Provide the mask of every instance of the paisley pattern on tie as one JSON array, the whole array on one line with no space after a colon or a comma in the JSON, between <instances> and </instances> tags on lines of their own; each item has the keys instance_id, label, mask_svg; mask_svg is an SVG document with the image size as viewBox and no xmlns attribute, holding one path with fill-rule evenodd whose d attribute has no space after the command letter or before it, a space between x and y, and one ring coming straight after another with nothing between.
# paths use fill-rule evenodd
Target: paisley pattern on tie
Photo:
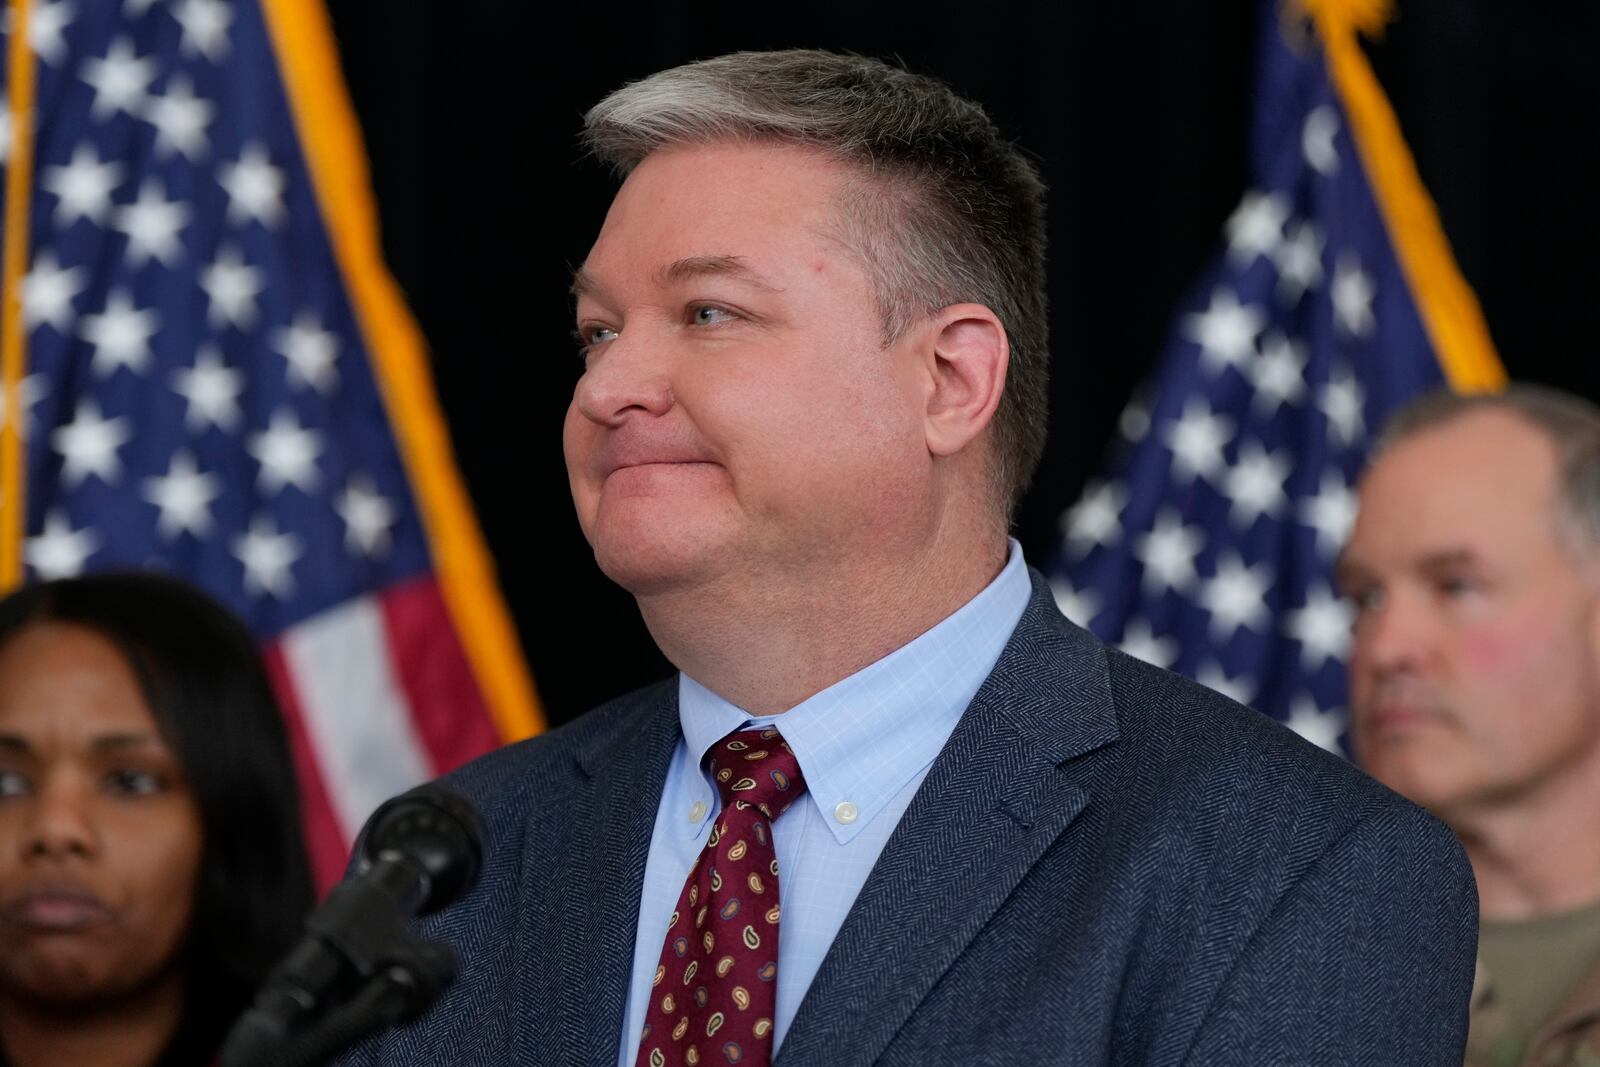
<instances>
[{"instance_id":1,"label":"paisley pattern on tie","mask_svg":"<svg viewBox=\"0 0 1600 1067\"><path fill-rule=\"evenodd\" d=\"M687 880L671 918L653 984L636 1067L718 1067L725 1064L766 1067L771 1061L779 928L778 867L770 826L806 789L794 755L775 728L734 732L713 747L708 757L723 809Z\"/></svg>"}]
</instances>

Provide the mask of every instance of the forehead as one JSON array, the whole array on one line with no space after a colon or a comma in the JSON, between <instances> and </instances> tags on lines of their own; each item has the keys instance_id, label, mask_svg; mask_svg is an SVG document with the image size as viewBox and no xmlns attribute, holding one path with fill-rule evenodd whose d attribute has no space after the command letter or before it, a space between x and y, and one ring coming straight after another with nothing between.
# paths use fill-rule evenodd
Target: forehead
<instances>
[{"instance_id":1,"label":"forehead","mask_svg":"<svg viewBox=\"0 0 1600 1067\"><path fill-rule=\"evenodd\" d=\"M1512 550L1556 539L1556 450L1546 434L1519 417L1499 410L1472 411L1403 439L1382 453L1362 480L1359 492L1359 509L1350 547L1353 554L1370 554L1390 550L1427 550L1445 545Z\"/></svg>"},{"instance_id":2,"label":"forehead","mask_svg":"<svg viewBox=\"0 0 1600 1067\"><path fill-rule=\"evenodd\" d=\"M809 259L837 255L838 196L851 171L814 148L777 144L757 145L720 143L666 147L649 155L631 172L616 196L581 273L601 283L642 269L652 272L679 260L720 257L738 260L759 271L795 269Z\"/></svg>"},{"instance_id":3,"label":"forehead","mask_svg":"<svg viewBox=\"0 0 1600 1067\"><path fill-rule=\"evenodd\" d=\"M0 646L0 733L77 735L113 731L150 731L156 723L131 666L111 641L86 626L49 622L29 625Z\"/></svg>"}]
</instances>

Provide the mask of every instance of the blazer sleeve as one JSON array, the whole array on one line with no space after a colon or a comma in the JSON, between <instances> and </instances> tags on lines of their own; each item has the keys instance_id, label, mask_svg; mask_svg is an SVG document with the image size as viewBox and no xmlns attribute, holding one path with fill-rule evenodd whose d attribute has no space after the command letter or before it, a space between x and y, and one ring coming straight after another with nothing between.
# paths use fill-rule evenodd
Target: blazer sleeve
<instances>
[{"instance_id":1,"label":"blazer sleeve","mask_svg":"<svg viewBox=\"0 0 1600 1067\"><path fill-rule=\"evenodd\" d=\"M1409 1067L1460 1067L1463 1060L1477 940L1477 895L1469 862L1450 830L1418 808L1395 805L1356 821L1277 901L1222 982L1184 1064L1405 1065Z\"/></svg>"}]
</instances>

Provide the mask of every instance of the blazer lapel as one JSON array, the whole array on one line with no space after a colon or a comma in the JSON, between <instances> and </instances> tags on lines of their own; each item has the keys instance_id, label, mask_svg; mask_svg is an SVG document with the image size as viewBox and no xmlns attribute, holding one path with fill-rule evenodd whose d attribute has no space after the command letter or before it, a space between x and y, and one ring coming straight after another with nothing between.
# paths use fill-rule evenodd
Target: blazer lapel
<instances>
[{"instance_id":1,"label":"blazer lapel","mask_svg":"<svg viewBox=\"0 0 1600 1067\"><path fill-rule=\"evenodd\" d=\"M629 982L644 870L666 772L679 735L676 679L653 692L640 711L577 754L580 774L586 779L572 796L573 844L566 856L531 856L530 863L562 862L567 866L569 890L564 898L559 972L563 976L560 1012L565 1033L559 1061L612 1067L616 1062ZM550 1010L550 1006L527 1005L527 1011Z\"/></svg>"},{"instance_id":2,"label":"blazer lapel","mask_svg":"<svg viewBox=\"0 0 1600 1067\"><path fill-rule=\"evenodd\" d=\"M777 1063L869 1063L877 1059L910 1015L1046 850L1090 801L1102 762L1090 756L1116 739L1117 729L1103 653L1097 641L1061 618L1042 579L1034 574L1035 594L1008 646L936 760L868 878L822 964L778 1052Z\"/></svg>"}]
</instances>

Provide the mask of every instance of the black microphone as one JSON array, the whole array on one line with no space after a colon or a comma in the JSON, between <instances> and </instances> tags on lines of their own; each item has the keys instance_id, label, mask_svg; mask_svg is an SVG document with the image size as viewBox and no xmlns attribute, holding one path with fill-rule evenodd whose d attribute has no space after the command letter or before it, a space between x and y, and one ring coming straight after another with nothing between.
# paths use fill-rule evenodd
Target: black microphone
<instances>
[{"instance_id":1,"label":"black microphone","mask_svg":"<svg viewBox=\"0 0 1600 1067\"><path fill-rule=\"evenodd\" d=\"M314 1065L372 1032L420 1012L455 978L456 958L448 944L424 942L409 931L407 920L449 904L474 885L481 867L485 832L481 816L465 796L431 783L386 801L370 818L362 835L361 861L356 873L338 886L306 921L306 935L269 976L254 1004L231 1030L222 1050L222 1067Z\"/></svg>"}]
</instances>

